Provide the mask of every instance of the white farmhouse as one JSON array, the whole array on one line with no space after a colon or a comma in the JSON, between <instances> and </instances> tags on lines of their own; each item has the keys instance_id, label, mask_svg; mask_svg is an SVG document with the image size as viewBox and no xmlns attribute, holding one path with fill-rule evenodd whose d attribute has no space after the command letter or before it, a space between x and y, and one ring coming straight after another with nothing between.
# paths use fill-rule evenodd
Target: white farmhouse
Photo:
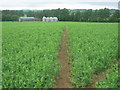
<instances>
[{"instance_id":1,"label":"white farmhouse","mask_svg":"<svg viewBox=\"0 0 120 90\"><path fill-rule=\"evenodd\" d=\"M49 22L50 20L50 18L48 17L46 17L46 22Z\"/></svg>"},{"instance_id":2,"label":"white farmhouse","mask_svg":"<svg viewBox=\"0 0 120 90\"><path fill-rule=\"evenodd\" d=\"M57 22L58 20L58 18L56 17L45 17L45 15L42 19L43 22Z\"/></svg>"},{"instance_id":3,"label":"white farmhouse","mask_svg":"<svg viewBox=\"0 0 120 90\"><path fill-rule=\"evenodd\" d=\"M57 17L53 17L53 21L56 22L58 21L58 18Z\"/></svg>"},{"instance_id":4,"label":"white farmhouse","mask_svg":"<svg viewBox=\"0 0 120 90\"><path fill-rule=\"evenodd\" d=\"M44 23L46 21L46 17L43 17L42 20Z\"/></svg>"},{"instance_id":5,"label":"white farmhouse","mask_svg":"<svg viewBox=\"0 0 120 90\"><path fill-rule=\"evenodd\" d=\"M51 19L48 21L53 22L53 20L54 22L53 17L48 18Z\"/></svg>"}]
</instances>

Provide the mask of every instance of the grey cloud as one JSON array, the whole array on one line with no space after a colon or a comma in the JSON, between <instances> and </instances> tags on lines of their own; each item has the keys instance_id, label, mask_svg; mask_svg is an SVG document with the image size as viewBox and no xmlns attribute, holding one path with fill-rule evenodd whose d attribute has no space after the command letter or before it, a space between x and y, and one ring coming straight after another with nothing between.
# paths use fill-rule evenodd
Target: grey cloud
<instances>
[{"instance_id":1,"label":"grey cloud","mask_svg":"<svg viewBox=\"0 0 120 90\"><path fill-rule=\"evenodd\" d=\"M73 4L74 6L79 4L83 4L95 6L105 7L106 6L113 7L117 8L118 7L118 3L116 2L114 2L112 0L108 0L112 2L105 2L102 1L106 1L104 0L96 0L96 1L96 2L90 2L93 1L95 1L95 0L93 0L89 1L91 0L83 0L85 1L79 0L62 0L64 1L56 0L51 0L53 1L49 0L42 0L44 1L39 0L41 1L35 0L31 1L25 1L19 2L21 1L15 2L14 3L9 1L9 3L4 3L0 4L0 7L5 8L9 8L7 9L12 8L20 7L35 8L40 7L41 8L45 8L51 6L52 8L52 5L61 5L61 7L64 3L65 4L70 6L71 4L71 8ZM99 1L101 1L101 2L97 2ZM83 8L85 8L84 6ZM54 7L53 8L54 10Z\"/></svg>"},{"instance_id":2,"label":"grey cloud","mask_svg":"<svg viewBox=\"0 0 120 90\"><path fill-rule=\"evenodd\" d=\"M93 5L100 6L107 6L116 7L117 9L118 5L118 2L77 2L80 3L92 5L95 6Z\"/></svg>"},{"instance_id":3,"label":"grey cloud","mask_svg":"<svg viewBox=\"0 0 120 90\"><path fill-rule=\"evenodd\" d=\"M88 2L89 4L94 5L101 5L104 6L102 5L113 6L117 6L119 4L116 2Z\"/></svg>"}]
</instances>

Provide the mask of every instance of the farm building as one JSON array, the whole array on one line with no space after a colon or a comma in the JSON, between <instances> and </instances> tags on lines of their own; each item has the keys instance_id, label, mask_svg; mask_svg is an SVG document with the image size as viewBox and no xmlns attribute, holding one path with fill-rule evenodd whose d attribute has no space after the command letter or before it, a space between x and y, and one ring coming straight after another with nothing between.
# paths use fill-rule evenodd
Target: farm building
<instances>
[{"instance_id":1,"label":"farm building","mask_svg":"<svg viewBox=\"0 0 120 90\"><path fill-rule=\"evenodd\" d=\"M20 17L19 20L20 22L25 21L42 21L39 19L34 18L36 17Z\"/></svg>"},{"instance_id":2,"label":"farm building","mask_svg":"<svg viewBox=\"0 0 120 90\"><path fill-rule=\"evenodd\" d=\"M57 22L58 20L58 18L56 17L43 17L42 20L44 22Z\"/></svg>"}]
</instances>

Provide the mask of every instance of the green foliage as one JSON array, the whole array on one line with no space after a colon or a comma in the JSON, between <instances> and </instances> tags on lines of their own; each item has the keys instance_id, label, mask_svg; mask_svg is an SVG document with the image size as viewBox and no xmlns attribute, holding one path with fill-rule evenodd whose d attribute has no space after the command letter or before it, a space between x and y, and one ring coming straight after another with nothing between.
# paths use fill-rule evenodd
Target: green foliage
<instances>
[{"instance_id":1,"label":"green foliage","mask_svg":"<svg viewBox=\"0 0 120 90\"><path fill-rule=\"evenodd\" d=\"M23 17L24 15L24 14L28 16L29 17L41 18L41 20L43 16L52 17L58 17L59 21L74 21L89 22L118 22L120 18L119 15L120 17L120 10L113 10L105 8L104 9L94 10L91 9L85 10L84 11L80 9L76 10L73 11L65 8L63 9L57 8L59 9L45 10L24 10L26 11L22 10L3 10L2 13L2 17L3 19L1 20L6 21L16 21L16 19L10 17L13 17L15 15L18 17Z\"/></svg>"},{"instance_id":2,"label":"green foliage","mask_svg":"<svg viewBox=\"0 0 120 90\"><path fill-rule=\"evenodd\" d=\"M91 84L92 76L93 73L98 73L109 67L115 60L116 62L117 54L118 54L117 49L118 45L117 43L118 38L117 23L81 23L73 22L75 23L69 22L36 22L3 22L3 26L2 45L2 64L3 62L2 68L3 72L2 76L3 82L3 88L51 88L55 80L54 80L57 74L59 73L60 69L59 63L57 59L59 49L59 45L61 40L62 32L64 26L65 24L68 28L69 38L68 37L70 62L72 66L72 78L71 80L73 84L77 87L84 87L89 84Z\"/></svg>"},{"instance_id":3,"label":"green foliage","mask_svg":"<svg viewBox=\"0 0 120 90\"><path fill-rule=\"evenodd\" d=\"M70 57L70 61L72 65L72 83L77 87L84 87L89 84L91 83L92 75L94 73L98 73L109 67L113 61L116 61L117 55L117 37L118 39L117 32L117 23L114 24L110 23L109 24L105 23L104 24L102 23L70 23L69 25L68 23L69 31L69 48L70 54L69 52Z\"/></svg>"},{"instance_id":4,"label":"green foliage","mask_svg":"<svg viewBox=\"0 0 120 90\"><path fill-rule=\"evenodd\" d=\"M48 88L52 87L52 86L55 81L56 80L54 80L60 69L59 64L57 59L61 37L62 32L61 32L63 27L58 23L54 23L32 22L7 22L3 22L3 29L2 55L2 71L3 69L2 79L3 83L2 81L3 88Z\"/></svg>"},{"instance_id":5,"label":"green foliage","mask_svg":"<svg viewBox=\"0 0 120 90\"><path fill-rule=\"evenodd\" d=\"M112 68L112 69L109 70L104 79L105 80L102 80L96 83L96 88L118 88L118 82L119 84L118 79L119 81L118 74L118 64L114 64Z\"/></svg>"}]
</instances>

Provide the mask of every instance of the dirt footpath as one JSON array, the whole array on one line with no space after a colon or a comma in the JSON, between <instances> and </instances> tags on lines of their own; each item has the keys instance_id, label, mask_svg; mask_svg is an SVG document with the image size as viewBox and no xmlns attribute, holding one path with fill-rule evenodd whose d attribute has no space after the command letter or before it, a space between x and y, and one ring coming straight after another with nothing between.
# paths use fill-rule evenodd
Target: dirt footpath
<instances>
[{"instance_id":1,"label":"dirt footpath","mask_svg":"<svg viewBox=\"0 0 120 90\"><path fill-rule=\"evenodd\" d=\"M60 47L59 57L58 57L60 61L61 69L60 73L56 80L56 83L54 84L54 88L74 88L71 83L70 80L70 76L71 76L70 72L69 57L67 53L68 48L67 44L68 38L67 27L64 27L64 30L62 40Z\"/></svg>"}]
</instances>

